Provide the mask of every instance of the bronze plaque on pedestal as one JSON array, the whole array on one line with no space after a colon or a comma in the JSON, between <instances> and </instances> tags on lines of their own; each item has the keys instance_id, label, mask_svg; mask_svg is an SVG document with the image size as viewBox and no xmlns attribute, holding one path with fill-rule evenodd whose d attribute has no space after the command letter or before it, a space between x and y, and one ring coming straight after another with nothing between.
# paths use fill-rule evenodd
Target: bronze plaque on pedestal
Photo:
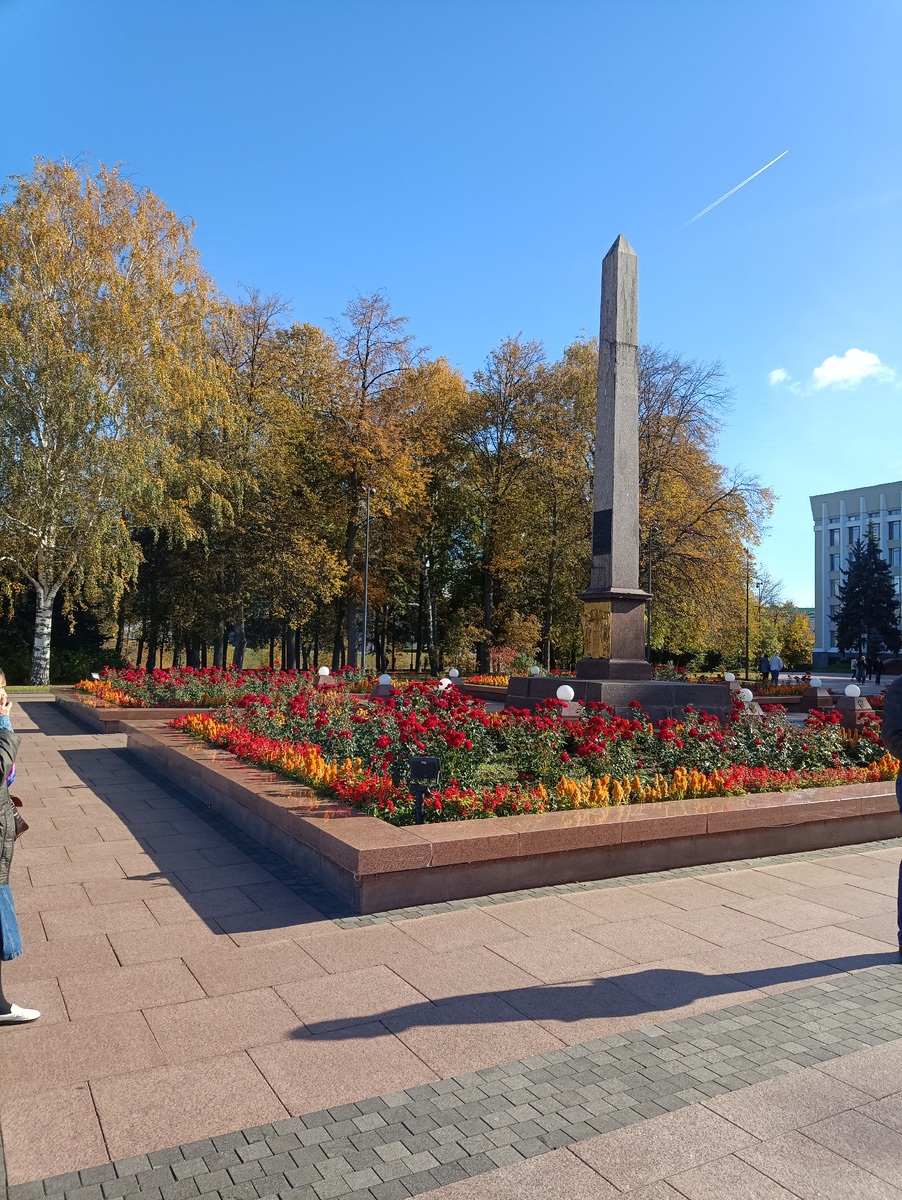
<instances>
[{"instance_id":1,"label":"bronze plaque on pedestal","mask_svg":"<svg viewBox=\"0 0 902 1200\"><path fill-rule=\"evenodd\" d=\"M582 625L584 649L583 653L585 658L602 659L611 659L611 603L602 601L584 602Z\"/></svg>"}]
</instances>

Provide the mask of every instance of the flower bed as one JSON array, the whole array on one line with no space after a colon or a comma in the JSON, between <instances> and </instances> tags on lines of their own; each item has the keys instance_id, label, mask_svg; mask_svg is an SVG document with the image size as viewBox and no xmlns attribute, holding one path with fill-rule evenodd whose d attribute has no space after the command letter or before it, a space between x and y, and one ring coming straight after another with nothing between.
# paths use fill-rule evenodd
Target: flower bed
<instances>
[{"instance_id":1,"label":"flower bed","mask_svg":"<svg viewBox=\"0 0 902 1200\"><path fill-rule=\"evenodd\" d=\"M681 721L665 720L653 725L638 708L632 718L617 717L607 705L589 703L586 720L564 720L560 701L548 700L533 714L514 711L489 714L481 702L429 684L409 684L382 703L370 704L341 688L322 694L307 686L286 695L243 695L240 704L218 715L198 714L179 718L170 724L213 745L223 746L243 759L310 785L366 813L403 826L415 818L408 783L408 756L438 757L443 784L425 803L426 821L446 821L696 797L788 790L892 779L900 766L880 742L878 719L851 735L840 727L838 713L812 713L803 728L791 726L778 705L759 718L737 708L723 728L716 718L687 709Z\"/></svg>"},{"instance_id":2,"label":"flower bed","mask_svg":"<svg viewBox=\"0 0 902 1200\"><path fill-rule=\"evenodd\" d=\"M186 668L147 670L140 668L117 670L105 668L98 680L82 680L76 686L76 693L116 707L151 708L196 707L218 707L243 703L245 697L262 694L286 697L310 687L316 673L312 671L283 671L264 668L241 670L230 668ZM369 692L376 681L375 677L360 678L358 673L339 670L332 679L343 689Z\"/></svg>"}]
</instances>

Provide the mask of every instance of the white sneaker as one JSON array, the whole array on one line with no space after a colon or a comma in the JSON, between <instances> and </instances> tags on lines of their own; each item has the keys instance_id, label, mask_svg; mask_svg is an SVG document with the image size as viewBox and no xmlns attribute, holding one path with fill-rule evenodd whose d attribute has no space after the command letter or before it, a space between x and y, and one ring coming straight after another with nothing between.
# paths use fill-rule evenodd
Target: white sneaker
<instances>
[{"instance_id":1,"label":"white sneaker","mask_svg":"<svg viewBox=\"0 0 902 1200\"><path fill-rule=\"evenodd\" d=\"M38 1010L32 1010L20 1007L13 1002L10 1013L0 1015L0 1024L14 1024L31 1022L39 1018L41 1014Z\"/></svg>"}]
</instances>

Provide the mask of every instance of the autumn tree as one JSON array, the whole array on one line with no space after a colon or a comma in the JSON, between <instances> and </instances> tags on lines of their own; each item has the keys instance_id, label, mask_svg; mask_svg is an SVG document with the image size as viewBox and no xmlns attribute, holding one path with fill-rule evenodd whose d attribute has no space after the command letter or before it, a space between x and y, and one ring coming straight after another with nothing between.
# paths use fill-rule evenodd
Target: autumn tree
<instances>
[{"instance_id":1,"label":"autumn tree","mask_svg":"<svg viewBox=\"0 0 902 1200\"><path fill-rule=\"evenodd\" d=\"M93 175L85 164L37 160L31 175L12 177L2 194L10 196L0 210L0 557L34 589L36 612L31 683L48 682L52 602L65 582L74 591L103 587L118 595L139 564L141 551L129 534L129 514L142 525L154 523L168 505L168 480L182 469L171 453L170 423L189 424L211 401L200 350L202 318L209 287L192 242L192 224L177 217L150 190L137 190L118 168L101 165ZM167 519L184 526L185 514L172 508Z\"/></svg>"}]
</instances>

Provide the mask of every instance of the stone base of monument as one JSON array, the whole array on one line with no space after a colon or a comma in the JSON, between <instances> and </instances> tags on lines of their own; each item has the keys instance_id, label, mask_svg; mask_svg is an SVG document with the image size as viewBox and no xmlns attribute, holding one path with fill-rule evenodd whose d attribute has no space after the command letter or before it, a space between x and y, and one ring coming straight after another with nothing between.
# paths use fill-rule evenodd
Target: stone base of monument
<instances>
[{"instance_id":1,"label":"stone base of monument","mask_svg":"<svg viewBox=\"0 0 902 1200\"><path fill-rule=\"evenodd\" d=\"M631 702L637 702L653 721L667 718L680 719L685 708L690 705L698 711L705 711L723 720L734 707L728 684L700 684L645 680L563 678L559 677L528 676L509 678L506 707L532 711L544 700L555 697L559 687L566 683L573 689L575 702L597 701L610 705L618 716L632 716Z\"/></svg>"}]
</instances>

